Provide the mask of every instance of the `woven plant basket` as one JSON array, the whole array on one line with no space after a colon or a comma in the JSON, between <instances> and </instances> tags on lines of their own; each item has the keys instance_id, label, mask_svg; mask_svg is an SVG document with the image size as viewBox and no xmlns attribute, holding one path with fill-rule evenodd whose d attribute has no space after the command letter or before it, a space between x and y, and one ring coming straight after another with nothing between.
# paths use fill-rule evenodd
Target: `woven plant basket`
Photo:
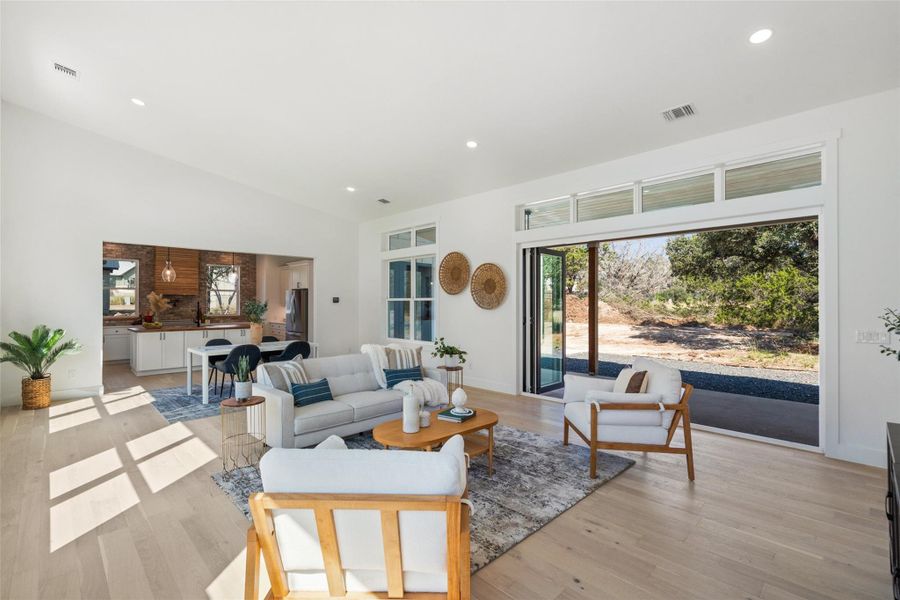
<instances>
[{"instance_id":1,"label":"woven plant basket","mask_svg":"<svg viewBox=\"0 0 900 600\"><path fill-rule=\"evenodd\" d=\"M51 398L51 375L40 379L32 379L28 377L22 379L22 408L30 410L41 409L49 407Z\"/></svg>"}]
</instances>

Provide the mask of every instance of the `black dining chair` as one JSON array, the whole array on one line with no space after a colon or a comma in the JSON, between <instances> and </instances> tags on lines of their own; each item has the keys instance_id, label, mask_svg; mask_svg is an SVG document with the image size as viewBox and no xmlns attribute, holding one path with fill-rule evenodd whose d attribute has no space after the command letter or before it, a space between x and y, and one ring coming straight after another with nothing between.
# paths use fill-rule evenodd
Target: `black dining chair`
<instances>
[{"instance_id":1,"label":"black dining chair","mask_svg":"<svg viewBox=\"0 0 900 600\"><path fill-rule=\"evenodd\" d=\"M234 377L236 373L239 359L244 356L249 357L249 369L251 373L251 380L253 380L252 372L256 370L261 358L261 354L258 346L251 344L247 344L237 346L231 350L225 359L216 364L215 369L223 374L222 382L219 391L220 398L224 389L225 375L229 375L231 383L229 391L229 395L233 394L234 381Z\"/></svg>"},{"instance_id":2,"label":"black dining chair","mask_svg":"<svg viewBox=\"0 0 900 600\"><path fill-rule=\"evenodd\" d=\"M282 352L278 350L271 350L267 351L263 351L261 354L262 358L262 362L270 362L272 357L278 355ZM277 337L270 335L266 335L261 338L261 343L271 342L275 342L279 341Z\"/></svg>"},{"instance_id":3,"label":"black dining chair","mask_svg":"<svg viewBox=\"0 0 900 600\"><path fill-rule=\"evenodd\" d=\"M218 382L218 371L216 367L217 364L226 359L226 355L221 355L217 356L208 356L208 362L210 370L207 386L210 380L214 380L213 387L214 390ZM227 339L219 338L209 340L205 345L205 347L216 346L221 346L232 345L233 342Z\"/></svg>"},{"instance_id":4,"label":"black dining chair","mask_svg":"<svg viewBox=\"0 0 900 600\"><path fill-rule=\"evenodd\" d=\"M287 345L283 351L279 355L272 358L270 362L283 361L291 360L292 359L299 355L304 359L309 357L311 353L311 348L308 342L304 341L293 341Z\"/></svg>"}]
</instances>

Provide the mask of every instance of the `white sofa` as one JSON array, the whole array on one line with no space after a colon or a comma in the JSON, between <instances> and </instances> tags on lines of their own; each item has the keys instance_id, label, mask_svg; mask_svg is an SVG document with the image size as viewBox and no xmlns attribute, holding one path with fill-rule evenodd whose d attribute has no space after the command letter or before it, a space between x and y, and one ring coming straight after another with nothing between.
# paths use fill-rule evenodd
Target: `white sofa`
<instances>
[{"instance_id":1,"label":"white sofa","mask_svg":"<svg viewBox=\"0 0 900 600\"><path fill-rule=\"evenodd\" d=\"M328 380L334 400L319 402L303 407L294 406L294 399L287 386L275 387L268 371L274 363L261 364L257 369L258 383L253 384L253 394L266 397L266 442L272 448L303 448L319 443L331 435L346 436L370 430L382 422L398 419L402 416L402 392L391 389L382 389L377 383L370 358L362 353L328 357L305 359L301 363L310 381ZM423 367L425 376L446 383L444 371Z\"/></svg>"},{"instance_id":2,"label":"white sofa","mask_svg":"<svg viewBox=\"0 0 900 600\"><path fill-rule=\"evenodd\" d=\"M252 598L258 598L258 552L262 550L275 598L292 592L338 596L354 593L398 597L417 592L456 598L469 598L469 551L468 514L463 506L466 487L466 469L463 438L454 435L438 453L335 449L345 446L338 439L326 449L272 449L261 459L260 470L264 493L250 496L255 534L248 539L248 576L252 578ZM458 560L449 560L453 548L458 548ZM456 521L457 527L451 527L450 517Z\"/></svg>"}]
</instances>

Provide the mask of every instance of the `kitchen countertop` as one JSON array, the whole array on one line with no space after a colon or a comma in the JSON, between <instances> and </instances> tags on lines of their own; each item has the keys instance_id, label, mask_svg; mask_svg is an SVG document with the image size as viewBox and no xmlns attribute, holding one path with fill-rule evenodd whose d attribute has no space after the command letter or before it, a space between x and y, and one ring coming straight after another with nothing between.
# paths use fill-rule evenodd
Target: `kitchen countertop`
<instances>
[{"instance_id":1,"label":"kitchen countertop","mask_svg":"<svg viewBox=\"0 0 900 600\"><path fill-rule=\"evenodd\" d=\"M142 326L132 326L128 327L129 331L137 333L152 332L192 331L203 330L243 329L249 328L251 323L212 323L207 325L164 325L158 328L146 328Z\"/></svg>"}]
</instances>

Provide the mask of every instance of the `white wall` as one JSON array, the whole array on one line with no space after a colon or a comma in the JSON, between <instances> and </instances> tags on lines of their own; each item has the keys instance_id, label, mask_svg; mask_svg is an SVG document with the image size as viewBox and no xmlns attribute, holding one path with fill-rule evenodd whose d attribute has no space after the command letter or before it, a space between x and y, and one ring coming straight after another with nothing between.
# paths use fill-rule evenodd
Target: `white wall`
<instances>
[{"instance_id":1,"label":"white wall","mask_svg":"<svg viewBox=\"0 0 900 600\"><path fill-rule=\"evenodd\" d=\"M0 189L0 297L0 329L4 338L10 330L29 331L37 323L64 328L86 346L80 355L62 358L52 371L55 390L96 389L102 384L101 361L102 328L99 267L103 240L191 248L227 248L242 252L311 257L316 260L317 325L314 333L324 355L358 350L356 291L357 248L354 237L335 233L355 230L354 224L48 118L6 102L2 107L2 185ZM18 403L20 373L8 365L2 365L2 404ZM331 304L330 297L341 296L341 304Z\"/></svg>"},{"instance_id":2,"label":"white wall","mask_svg":"<svg viewBox=\"0 0 900 600\"><path fill-rule=\"evenodd\" d=\"M892 90L661 149L361 224L359 238L360 340L384 340L385 314L380 233L420 223L438 222L439 258L455 249L467 255L473 267L483 262L497 262L507 274L511 290L504 304L493 312L477 309L467 291L454 297L439 293L438 334L470 351L466 383L509 393L520 389L517 301L519 244L557 236L587 239L646 229L667 220L680 226L701 223L721 207L722 222L741 205L668 211L530 232L515 232L515 206L523 203L687 170L840 134L837 178L826 172L830 185L825 201L838 206L825 206L823 214L827 227L830 209L837 218L837 233L827 255L836 256L837 322L829 324L834 333L830 339L834 369L829 419L834 419L824 443L827 455L873 464L884 464L884 423L888 420L900 421L900 365L879 355L877 346L855 344L855 329L882 329L877 317L885 306L900 306L900 247L896 242L900 226L900 90ZM747 216L760 209L745 203Z\"/></svg>"}]
</instances>

